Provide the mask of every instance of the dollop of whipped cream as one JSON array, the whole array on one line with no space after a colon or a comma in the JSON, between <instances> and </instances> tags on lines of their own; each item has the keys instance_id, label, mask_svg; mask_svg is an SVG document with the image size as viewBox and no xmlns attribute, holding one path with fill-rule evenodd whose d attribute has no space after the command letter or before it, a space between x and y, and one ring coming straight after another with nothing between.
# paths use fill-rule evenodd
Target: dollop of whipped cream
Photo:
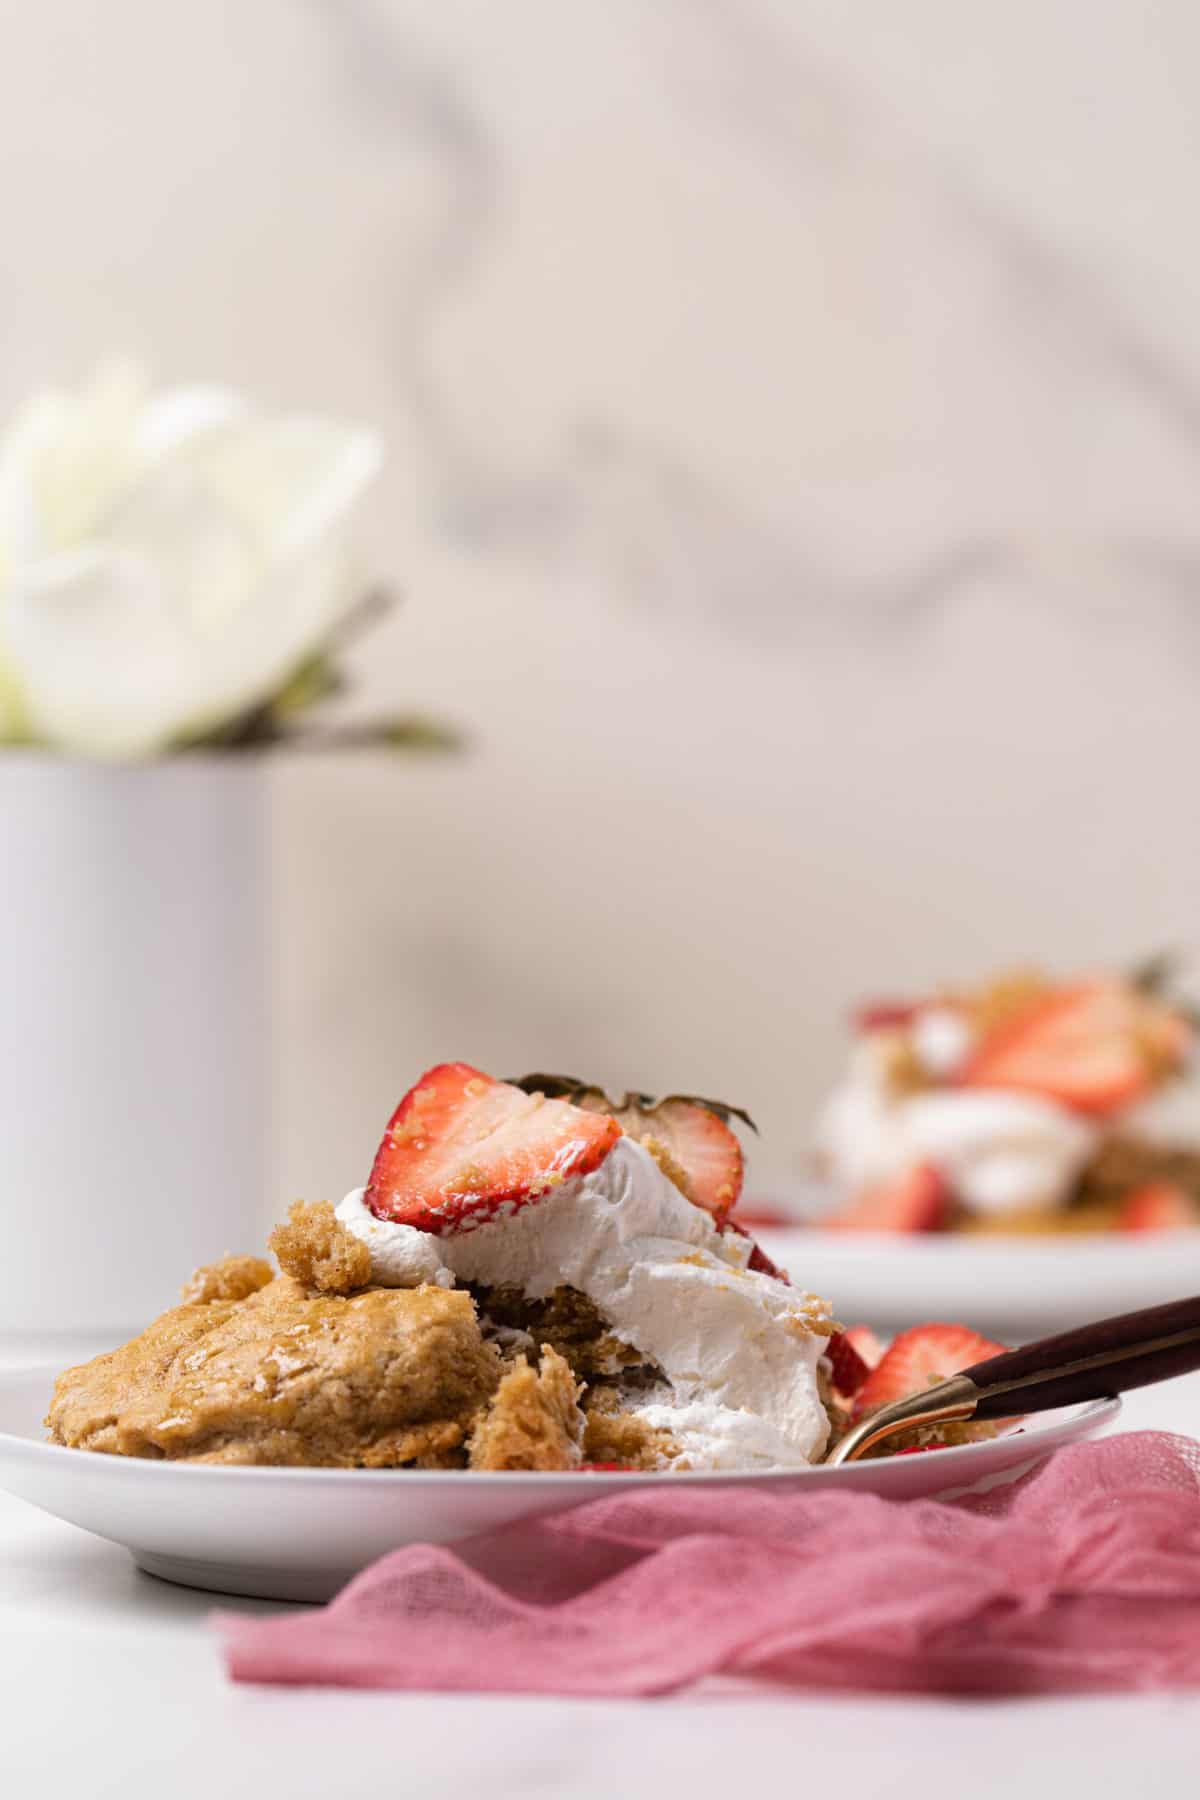
<instances>
[{"instance_id":1,"label":"dollop of whipped cream","mask_svg":"<svg viewBox=\"0 0 1200 1800\"><path fill-rule=\"evenodd\" d=\"M365 1204L365 1187L350 1192L336 1209L336 1215L342 1224L368 1246L371 1258L372 1281L379 1286L405 1288L429 1284L452 1288L455 1280L453 1273L445 1264L438 1247L440 1240L414 1227L378 1219Z\"/></svg>"},{"instance_id":2,"label":"dollop of whipped cream","mask_svg":"<svg viewBox=\"0 0 1200 1800\"><path fill-rule=\"evenodd\" d=\"M465 1232L436 1236L380 1221L367 1210L361 1189L344 1200L337 1215L371 1249L373 1278L396 1285L396 1274L417 1267L410 1237L422 1240L426 1262L440 1271L421 1280L455 1278L488 1287L515 1286L535 1300L566 1284L589 1296L617 1337L660 1367L665 1384L633 1410L651 1426L668 1432L680 1448L676 1467L742 1470L804 1466L821 1456L829 1426L818 1391L817 1366L827 1341L809 1327L821 1304L784 1282L745 1267L752 1247L747 1238L717 1230L708 1214L683 1197L641 1145L623 1135L595 1171L558 1186L551 1194Z\"/></svg>"},{"instance_id":3,"label":"dollop of whipped cream","mask_svg":"<svg viewBox=\"0 0 1200 1800\"><path fill-rule=\"evenodd\" d=\"M1046 1098L981 1088L934 1088L903 1096L892 1092L887 1075L888 1048L870 1035L854 1048L849 1074L829 1100L819 1123L817 1141L835 1183L849 1192L895 1178L920 1161L937 1165L964 1206L979 1214L999 1214L1028 1207L1064 1207L1082 1169L1094 1153L1099 1135L1096 1127ZM951 1031L926 1030L931 1074L948 1074Z\"/></svg>"}]
</instances>

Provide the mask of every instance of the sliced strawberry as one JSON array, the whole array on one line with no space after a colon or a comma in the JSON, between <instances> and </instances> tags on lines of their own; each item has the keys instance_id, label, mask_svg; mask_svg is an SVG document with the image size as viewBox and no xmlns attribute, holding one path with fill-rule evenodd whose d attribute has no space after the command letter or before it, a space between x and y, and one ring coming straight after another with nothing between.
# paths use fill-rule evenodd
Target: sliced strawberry
<instances>
[{"instance_id":1,"label":"sliced strawberry","mask_svg":"<svg viewBox=\"0 0 1200 1800\"><path fill-rule=\"evenodd\" d=\"M1104 1116L1142 1097L1165 1071L1181 1062L1191 1040L1187 1026L1178 1016L1118 981L1095 981L1058 990L986 1035L957 1078L966 1086L1008 1089L1045 1096L1086 1115Z\"/></svg>"},{"instance_id":2,"label":"sliced strawberry","mask_svg":"<svg viewBox=\"0 0 1200 1800\"><path fill-rule=\"evenodd\" d=\"M860 1325L848 1328L830 1338L825 1351L832 1364L832 1383L837 1396L844 1401L850 1401L880 1362L884 1354L884 1347L874 1332L868 1327Z\"/></svg>"},{"instance_id":3,"label":"sliced strawberry","mask_svg":"<svg viewBox=\"0 0 1200 1800\"><path fill-rule=\"evenodd\" d=\"M945 1378L999 1353L1005 1348L962 1325L934 1323L911 1328L898 1335L855 1395L852 1417L856 1419L880 1407L922 1391Z\"/></svg>"},{"instance_id":4,"label":"sliced strawberry","mask_svg":"<svg viewBox=\"0 0 1200 1800\"><path fill-rule=\"evenodd\" d=\"M831 1364L831 1379L834 1390L841 1398L850 1398L861 1388L871 1371L870 1366L849 1341L845 1333L836 1333L828 1339L824 1353Z\"/></svg>"},{"instance_id":5,"label":"sliced strawberry","mask_svg":"<svg viewBox=\"0 0 1200 1800\"><path fill-rule=\"evenodd\" d=\"M1188 1192L1172 1183L1162 1181L1145 1184L1128 1194L1122 1203L1116 1222L1118 1229L1130 1232L1156 1232L1193 1228L1200 1224L1200 1210Z\"/></svg>"},{"instance_id":6,"label":"sliced strawberry","mask_svg":"<svg viewBox=\"0 0 1200 1800\"><path fill-rule=\"evenodd\" d=\"M877 1232L914 1233L938 1230L945 1223L950 1201L949 1189L939 1170L932 1164L922 1162L892 1181L875 1185L861 1193L847 1210L822 1221L828 1229Z\"/></svg>"},{"instance_id":7,"label":"sliced strawberry","mask_svg":"<svg viewBox=\"0 0 1200 1800\"><path fill-rule=\"evenodd\" d=\"M842 1335L849 1345L867 1366L868 1370L873 1370L883 1358L885 1347L876 1334L864 1324L847 1328Z\"/></svg>"},{"instance_id":8,"label":"sliced strawberry","mask_svg":"<svg viewBox=\"0 0 1200 1800\"><path fill-rule=\"evenodd\" d=\"M616 1122L558 1099L526 1093L460 1062L431 1068L406 1095L394 1113L377 1154L366 1192L366 1203L376 1216L440 1234L472 1229L489 1218L540 1199L564 1181L596 1169L621 1134Z\"/></svg>"},{"instance_id":9,"label":"sliced strawberry","mask_svg":"<svg viewBox=\"0 0 1200 1800\"><path fill-rule=\"evenodd\" d=\"M790 1228L800 1223L799 1217L770 1202L753 1199L749 1203L740 1202L737 1209L737 1218L739 1225L748 1228Z\"/></svg>"},{"instance_id":10,"label":"sliced strawberry","mask_svg":"<svg viewBox=\"0 0 1200 1800\"><path fill-rule=\"evenodd\" d=\"M790 1281L787 1272L774 1263L744 1226L741 1215L737 1218L727 1218L720 1228L726 1232L732 1232L749 1241L753 1246L746 1266L749 1270L768 1275L790 1286Z\"/></svg>"},{"instance_id":11,"label":"sliced strawberry","mask_svg":"<svg viewBox=\"0 0 1200 1800\"><path fill-rule=\"evenodd\" d=\"M721 1221L729 1215L741 1194L745 1162L741 1146L727 1122L701 1102L680 1097L668 1098L648 1107L640 1104L637 1096L627 1095L621 1106L598 1108L616 1119L626 1134L648 1147L667 1173L693 1202ZM592 1099L584 1097L580 1104L589 1108Z\"/></svg>"},{"instance_id":12,"label":"sliced strawberry","mask_svg":"<svg viewBox=\"0 0 1200 1800\"><path fill-rule=\"evenodd\" d=\"M537 1073L518 1078L514 1083L525 1091L565 1098L581 1108L615 1118L626 1133L649 1149L662 1169L686 1196L721 1222L735 1206L741 1194L744 1166L742 1149L728 1122L733 1117L756 1131L753 1119L741 1108L725 1102L692 1095L672 1094L659 1099L640 1092L629 1092L616 1101L602 1089L569 1075Z\"/></svg>"},{"instance_id":13,"label":"sliced strawberry","mask_svg":"<svg viewBox=\"0 0 1200 1800\"><path fill-rule=\"evenodd\" d=\"M765 1274L790 1286L790 1279L786 1270L775 1263L755 1240L747 1266L750 1271Z\"/></svg>"},{"instance_id":14,"label":"sliced strawberry","mask_svg":"<svg viewBox=\"0 0 1200 1800\"><path fill-rule=\"evenodd\" d=\"M852 1026L860 1035L883 1029L902 1029L912 1024L922 1006L919 1002L878 1000L858 1005L852 1015Z\"/></svg>"}]
</instances>

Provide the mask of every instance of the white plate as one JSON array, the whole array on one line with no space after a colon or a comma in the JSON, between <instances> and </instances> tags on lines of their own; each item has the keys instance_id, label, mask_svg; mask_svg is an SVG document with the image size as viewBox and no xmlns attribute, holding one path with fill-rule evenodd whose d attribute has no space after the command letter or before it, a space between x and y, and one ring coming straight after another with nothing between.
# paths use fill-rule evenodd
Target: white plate
<instances>
[{"instance_id":1,"label":"white plate","mask_svg":"<svg viewBox=\"0 0 1200 1800\"><path fill-rule=\"evenodd\" d=\"M858 1488L896 1499L947 1493L1012 1480L1058 1446L1094 1434L1116 1419L1121 1402L1111 1399L1032 1418L1019 1433L927 1455L778 1474L506 1474L192 1466L91 1454L46 1444L42 1426L56 1371L42 1368L0 1373L0 1486L57 1516L128 1548L141 1569L166 1579L214 1591L293 1600L324 1600L373 1559L407 1542L456 1540L532 1515L563 1510L608 1492L671 1483L766 1485L773 1491Z\"/></svg>"},{"instance_id":2,"label":"white plate","mask_svg":"<svg viewBox=\"0 0 1200 1800\"><path fill-rule=\"evenodd\" d=\"M1092 1238L981 1239L950 1234L904 1236L763 1226L752 1228L763 1248L802 1287L831 1299L835 1316L847 1325L863 1322L890 1328L931 1320L963 1321L1003 1341L1025 1340L1109 1316L1184 1297L1200 1291L1200 1230L1167 1234L1148 1240L1124 1234Z\"/></svg>"}]
</instances>

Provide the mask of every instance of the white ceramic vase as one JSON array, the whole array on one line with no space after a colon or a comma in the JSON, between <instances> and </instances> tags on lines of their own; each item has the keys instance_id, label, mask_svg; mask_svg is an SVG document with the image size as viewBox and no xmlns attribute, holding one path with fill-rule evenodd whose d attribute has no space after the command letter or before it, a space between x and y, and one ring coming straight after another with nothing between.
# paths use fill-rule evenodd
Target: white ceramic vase
<instances>
[{"instance_id":1,"label":"white ceramic vase","mask_svg":"<svg viewBox=\"0 0 1200 1800\"><path fill-rule=\"evenodd\" d=\"M264 771L257 756L187 755L136 768L97 766L22 751L0 756L0 1335L119 1333L150 1319L194 1266L229 1250L259 1248L264 1220L269 1072Z\"/></svg>"}]
</instances>

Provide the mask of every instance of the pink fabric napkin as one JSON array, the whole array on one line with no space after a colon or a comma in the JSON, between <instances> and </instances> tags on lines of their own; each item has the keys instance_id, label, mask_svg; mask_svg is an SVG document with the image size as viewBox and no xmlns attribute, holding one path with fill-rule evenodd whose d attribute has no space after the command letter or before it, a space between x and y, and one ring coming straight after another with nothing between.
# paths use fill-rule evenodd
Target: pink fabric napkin
<instances>
[{"instance_id":1,"label":"pink fabric napkin","mask_svg":"<svg viewBox=\"0 0 1200 1800\"><path fill-rule=\"evenodd\" d=\"M599 1474L596 1499L571 1512L516 1525L449 1547L418 1544L396 1551L369 1568L324 1610L256 1619L220 1615L229 1671L236 1680L380 1688L602 1695L659 1695L720 1671L794 1686L930 1693L1016 1694L1200 1685L1200 1442L1163 1433L1136 1433L1064 1449L1016 1485L956 1502L891 1502L847 1489L782 1495L759 1488L660 1487L606 1494Z\"/></svg>"}]
</instances>

